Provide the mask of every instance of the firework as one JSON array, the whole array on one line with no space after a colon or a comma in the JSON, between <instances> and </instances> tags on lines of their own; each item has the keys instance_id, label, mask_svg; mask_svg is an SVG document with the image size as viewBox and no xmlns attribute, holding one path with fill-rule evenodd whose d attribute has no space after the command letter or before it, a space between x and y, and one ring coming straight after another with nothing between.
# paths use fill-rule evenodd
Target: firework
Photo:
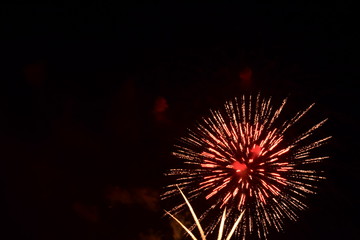
<instances>
[{"instance_id":1,"label":"firework","mask_svg":"<svg viewBox=\"0 0 360 240\"><path fill-rule=\"evenodd\" d=\"M209 206L200 217L200 221L210 218L211 224L207 224L206 233L211 233L220 222L220 216L226 207L231 220L235 222L242 213L244 214L235 233L244 237L248 234L256 234L259 238L266 237L272 227L279 231L283 229L285 219L297 220L297 211L307 208L304 200L307 195L315 193L317 181L324 178L316 169L316 164L327 157L314 154L314 150L326 143L329 137L312 140L313 132L325 123L326 119L314 125L304 132L293 137L289 130L312 108L314 104L295 114L292 118L282 121L280 116L288 99L284 99L277 108L272 107L271 98L267 99L258 95L254 97L248 97L242 96L241 100L227 101L223 110L210 111L210 116L202 119L193 130L188 130L187 136L181 139L172 155L181 160L183 167L176 169L172 169L166 174L175 178L175 183L168 186L166 192L161 196L165 199L173 197L179 194L176 185L188 192L190 202L196 199L206 199ZM187 204L183 203L174 207L170 212L175 213L183 210Z\"/></svg>"},{"instance_id":2,"label":"firework","mask_svg":"<svg viewBox=\"0 0 360 240\"><path fill-rule=\"evenodd\" d=\"M202 240L206 240L206 236L197 216L194 210L186 197L182 191L178 188L188 207L191 213L197 227L198 227L200 234ZM223 238L224 229L226 217L226 208L225 208L222 215L217 240L222 240ZM197 240L197 239L190 229L186 227L183 223L170 213L166 211L165 212L175 220L189 235L193 240ZM230 240L242 217L244 213L244 210L237 219L235 223L233 225L229 233L226 238L226 240Z\"/></svg>"}]
</instances>

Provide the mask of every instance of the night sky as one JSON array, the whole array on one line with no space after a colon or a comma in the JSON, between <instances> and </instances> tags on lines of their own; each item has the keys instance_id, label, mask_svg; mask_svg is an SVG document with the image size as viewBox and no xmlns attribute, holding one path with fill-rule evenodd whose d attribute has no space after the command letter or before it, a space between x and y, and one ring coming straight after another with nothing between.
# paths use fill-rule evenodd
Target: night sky
<instances>
[{"instance_id":1,"label":"night sky","mask_svg":"<svg viewBox=\"0 0 360 240\"><path fill-rule=\"evenodd\" d=\"M316 102L315 108L304 121L310 124L325 118L330 119L318 134L334 136L323 150L331 157L322 164L328 179L321 183L317 194L308 198L309 209L299 214L300 218L297 222L286 222L284 233L271 233L268 240L359 239L359 205L360 162L359 153L359 89L358 85L359 49L358 11L354 5L342 3L321 5L189 4L170 4L171 1L142 4L118 3L106 4L89 1L81 5L0 5L1 19L0 155L1 211L1 239L17 239L30 240L61 239L108 240L119 239L144 240L173 239L173 230L168 220L162 217L164 207L158 196L166 183L163 173L174 165L171 152L177 139L202 116L208 114L208 109L220 107L224 101L244 94L260 92L275 99L289 98L289 109L296 111Z\"/></svg>"}]
</instances>

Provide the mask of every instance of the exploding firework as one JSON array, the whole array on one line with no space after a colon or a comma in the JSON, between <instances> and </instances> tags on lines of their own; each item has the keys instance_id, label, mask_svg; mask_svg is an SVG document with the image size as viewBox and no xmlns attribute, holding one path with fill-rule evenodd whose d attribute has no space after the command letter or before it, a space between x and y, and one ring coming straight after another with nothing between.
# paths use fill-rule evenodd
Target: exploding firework
<instances>
[{"instance_id":1,"label":"exploding firework","mask_svg":"<svg viewBox=\"0 0 360 240\"><path fill-rule=\"evenodd\" d=\"M306 209L304 200L307 195L315 193L317 181L324 178L315 165L328 156L318 156L314 150L326 143L329 137L312 140L313 132L325 123L326 119L314 125L304 132L293 137L289 129L311 109L314 104L302 111L296 113L292 118L283 121L279 118L286 104L287 98L276 108L272 107L271 99L262 98L259 93L256 97L242 97L240 101L237 100L226 102L224 110L210 111L210 116L202 119L193 130L188 130L188 135L180 140L173 154L183 165L177 169L172 169L166 174L175 178L175 184L169 185L163 195L163 199L174 197L179 194L176 186L186 190L190 201L197 199L206 199L209 206L199 218L201 221L209 218L212 224L207 224L206 233L211 233L220 222L222 212L226 208L234 223L240 214L244 213L236 231L237 236L243 236L255 234L260 238L266 237L272 227L279 231L283 229L285 219L297 220L297 211ZM183 203L174 207L170 212L176 213L181 211L187 206Z\"/></svg>"}]
</instances>

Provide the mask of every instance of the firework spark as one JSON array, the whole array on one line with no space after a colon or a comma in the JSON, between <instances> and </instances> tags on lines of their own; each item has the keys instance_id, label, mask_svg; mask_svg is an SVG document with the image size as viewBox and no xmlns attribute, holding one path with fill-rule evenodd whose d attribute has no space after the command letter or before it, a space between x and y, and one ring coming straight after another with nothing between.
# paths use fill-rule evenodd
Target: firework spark
<instances>
[{"instance_id":1,"label":"firework spark","mask_svg":"<svg viewBox=\"0 0 360 240\"><path fill-rule=\"evenodd\" d=\"M221 224L219 216L225 207L235 221L240 214L244 212L244 216L241 220L235 234L244 238L248 234L255 234L259 237L266 237L271 226L278 231L282 230L285 219L297 220L297 211L307 208L304 202L306 195L315 193L317 181L324 178L316 169L315 164L328 156L315 156L313 150L323 145L330 137L321 138L317 140L311 140L314 131L325 123L326 119L318 123L293 139L289 133L289 129L311 109L314 104L302 111L296 113L295 116L285 121L281 121L280 116L288 99L284 99L278 108L274 109L271 103L271 99L262 98L259 93L255 98L242 96L241 101L237 100L226 102L224 110L212 111L210 116L202 119L202 122L197 124L195 130L189 130L187 137L181 138L181 144L177 145L173 155L184 163L184 167L177 169L171 169L167 175L175 177L176 183L168 186L167 190L162 196L165 200L178 194L176 186L186 189L189 195L189 201L196 199L206 199L211 206L200 216L200 220L207 218L213 212L217 212L217 216L213 217L212 224L208 224L206 231L208 233L213 231L216 225ZM176 206L170 212L175 213L181 211L186 207L184 203Z\"/></svg>"},{"instance_id":2,"label":"firework spark","mask_svg":"<svg viewBox=\"0 0 360 240\"><path fill-rule=\"evenodd\" d=\"M201 225L197 216L193 208L184 194L179 187L178 189L185 201L192 215L196 225L198 227L200 234L202 240L206 240L206 236ZM222 215L217 240L222 240L225 226L226 214L226 208L225 208ZM193 240L197 240L197 239L190 229L186 227L183 223L170 213L168 211L164 211L175 220L189 235ZM244 210L237 219L235 223L233 225L229 233L226 238L226 240L230 240L237 227L241 220L244 213Z\"/></svg>"}]
</instances>

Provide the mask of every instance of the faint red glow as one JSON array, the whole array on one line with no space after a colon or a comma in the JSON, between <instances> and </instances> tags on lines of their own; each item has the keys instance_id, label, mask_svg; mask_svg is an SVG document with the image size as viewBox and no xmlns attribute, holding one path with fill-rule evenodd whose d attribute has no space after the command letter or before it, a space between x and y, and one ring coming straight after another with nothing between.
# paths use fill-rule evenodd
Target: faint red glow
<instances>
[{"instance_id":1,"label":"faint red glow","mask_svg":"<svg viewBox=\"0 0 360 240\"><path fill-rule=\"evenodd\" d=\"M88 221L95 222L96 222L99 220L98 211L97 207L93 205L86 205L79 202L75 202L72 207L75 212L81 217Z\"/></svg>"},{"instance_id":2,"label":"faint red glow","mask_svg":"<svg viewBox=\"0 0 360 240\"><path fill-rule=\"evenodd\" d=\"M242 85L247 86L249 86L251 83L252 76L252 72L251 68L247 67L243 69L242 69L239 74L239 78L243 81L241 81Z\"/></svg>"},{"instance_id":3,"label":"faint red glow","mask_svg":"<svg viewBox=\"0 0 360 240\"><path fill-rule=\"evenodd\" d=\"M45 66L45 64L43 63L32 63L34 64L29 64L24 67L24 72L25 78L27 82L34 86L40 86L44 81L46 77Z\"/></svg>"},{"instance_id":4,"label":"faint red glow","mask_svg":"<svg viewBox=\"0 0 360 240\"><path fill-rule=\"evenodd\" d=\"M128 189L122 188L118 186L109 186L107 190L106 189L105 199L109 202L110 206L120 204L131 206L129 205L136 205L151 211L157 211L159 207L158 200L158 194L156 190L149 188L141 187L143 188L132 188Z\"/></svg>"},{"instance_id":5,"label":"faint red glow","mask_svg":"<svg viewBox=\"0 0 360 240\"><path fill-rule=\"evenodd\" d=\"M166 110L167 110L169 106L165 97L159 96L155 101L153 109L153 112L156 123L167 124L169 123L169 121Z\"/></svg>"},{"instance_id":6,"label":"faint red glow","mask_svg":"<svg viewBox=\"0 0 360 240\"><path fill-rule=\"evenodd\" d=\"M166 111L168 107L168 105L167 100L163 97L162 96L158 97L155 101L154 108L154 112L157 113L162 113Z\"/></svg>"}]
</instances>

